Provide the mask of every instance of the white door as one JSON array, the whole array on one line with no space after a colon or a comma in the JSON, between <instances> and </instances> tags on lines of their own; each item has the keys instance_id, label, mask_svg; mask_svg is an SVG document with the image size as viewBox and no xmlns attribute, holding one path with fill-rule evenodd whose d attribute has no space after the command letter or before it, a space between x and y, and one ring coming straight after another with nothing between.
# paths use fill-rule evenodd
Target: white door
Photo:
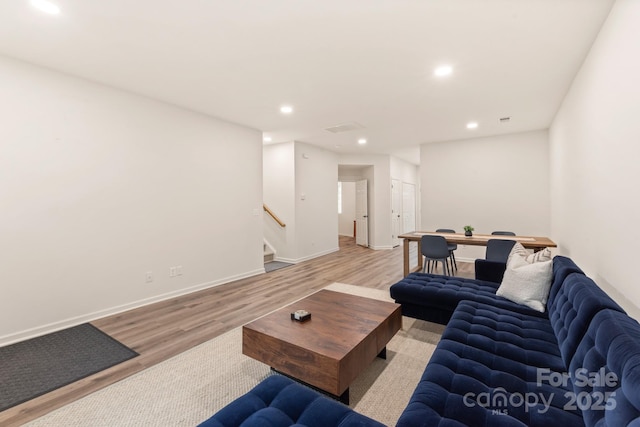
<instances>
[{"instance_id":1,"label":"white door","mask_svg":"<svg viewBox=\"0 0 640 427\"><path fill-rule=\"evenodd\" d=\"M361 180L356 182L356 244L363 246L368 247L368 203L367 180Z\"/></svg>"},{"instance_id":2,"label":"white door","mask_svg":"<svg viewBox=\"0 0 640 427\"><path fill-rule=\"evenodd\" d=\"M416 191L415 184L403 183L402 188L402 221L403 225L402 229L402 233L407 233L416 231Z\"/></svg>"},{"instance_id":3,"label":"white door","mask_svg":"<svg viewBox=\"0 0 640 427\"><path fill-rule=\"evenodd\" d=\"M403 195L402 190L402 184L400 180L392 179L391 184L391 205L392 210L391 214L392 226L392 246L394 247L399 246L400 242L398 237L401 233L402 207L402 199Z\"/></svg>"}]
</instances>

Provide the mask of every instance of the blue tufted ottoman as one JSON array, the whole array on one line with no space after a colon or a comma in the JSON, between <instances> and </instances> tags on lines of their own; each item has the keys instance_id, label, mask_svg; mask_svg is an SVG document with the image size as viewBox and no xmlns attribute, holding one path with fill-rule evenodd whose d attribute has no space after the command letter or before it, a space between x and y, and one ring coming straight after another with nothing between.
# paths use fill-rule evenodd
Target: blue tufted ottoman
<instances>
[{"instance_id":1,"label":"blue tufted ottoman","mask_svg":"<svg viewBox=\"0 0 640 427\"><path fill-rule=\"evenodd\" d=\"M202 423L199 427L248 427L252 426L261 427L284 427L288 426L305 427L326 427L330 426L343 427L384 427L384 425L376 421L358 413L337 401L324 396L283 376L273 375L268 377L246 394L240 397Z\"/></svg>"}]
</instances>

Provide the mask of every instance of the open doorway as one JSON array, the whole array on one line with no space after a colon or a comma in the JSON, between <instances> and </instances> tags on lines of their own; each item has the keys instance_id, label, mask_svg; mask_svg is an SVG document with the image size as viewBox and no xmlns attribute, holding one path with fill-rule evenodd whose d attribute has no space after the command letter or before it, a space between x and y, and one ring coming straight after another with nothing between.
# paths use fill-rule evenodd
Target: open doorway
<instances>
[{"instance_id":1,"label":"open doorway","mask_svg":"<svg viewBox=\"0 0 640 427\"><path fill-rule=\"evenodd\" d=\"M354 237L356 244L369 248L369 238L371 231L372 224L369 219L372 214L369 205L370 203L368 195L372 184L373 166L369 165L339 165L338 184L338 197L339 235L343 236Z\"/></svg>"},{"instance_id":2,"label":"open doorway","mask_svg":"<svg viewBox=\"0 0 640 427\"><path fill-rule=\"evenodd\" d=\"M355 182L343 181L338 181L338 205L339 227L339 236L355 237L356 229L356 216L355 212L356 206L356 186Z\"/></svg>"}]
</instances>

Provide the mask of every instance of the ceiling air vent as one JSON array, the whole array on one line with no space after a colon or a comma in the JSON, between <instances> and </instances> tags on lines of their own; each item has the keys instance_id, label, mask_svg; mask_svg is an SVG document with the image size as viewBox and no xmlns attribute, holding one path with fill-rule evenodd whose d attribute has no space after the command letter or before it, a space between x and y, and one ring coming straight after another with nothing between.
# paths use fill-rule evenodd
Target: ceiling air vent
<instances>
[{"instance_id":1,"label":"ceiling air vent","mask_svg":"<svg viewBox=\"0 0 640 427\"><path fill-rule=\"evenodd\" d=\"M364 128L363 126L356 122L348 122L346 123L345 123L325 128L325 130L334 133L340 133Z\"/></svg>"}]
</instances>

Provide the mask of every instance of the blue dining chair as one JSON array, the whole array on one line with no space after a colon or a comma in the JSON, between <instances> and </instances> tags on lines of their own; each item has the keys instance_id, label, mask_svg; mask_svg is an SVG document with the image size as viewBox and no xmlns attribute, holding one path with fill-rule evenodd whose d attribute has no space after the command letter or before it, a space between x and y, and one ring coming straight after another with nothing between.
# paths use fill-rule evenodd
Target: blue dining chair
<instances>
[{"instance_id":1,"label":"blue dining chair","mask_svg":"<svg viewBox=\"0 0 640 427\"><path fill-rule=\"evenodd\" d=\"M494 231L490 234L495 235L500 235L511 236L515 236L517 235L513 232L509 231Z\"/></svg>"},{"instance_id":2,"label":"blue dining chair","mask_svg":"<svg viewBox=\"0 0 640 427\"><path fill-rule=\"evenodd\" d=\"M450 257L449 255L449 261L451 265L450 267L450 271L453 272L454 270L457 271L457 263L455 257L454 251L457 250L458 246L456 243L447 243L448 245ZM457 233L452 229L447 229L441 228L436 230L436 232L445 233Z\"/></svg>"},{"instance_id":3,"label":"blue dining chair","mask_svg":"<svg viewBox=\"0 0 640 427\"><path fill-rule=\"evenodd\" d=\"M513 240L495 239L491 239L487 242L485 259L475 259L475 279L497 283L501 283L504 275L509 254L516 242Z\"/></svg>"},{"instance_id":4,"label":"blue dining chair","mask_svg":"<svg viewBox=\"0 0 640 427\"><path fill-rule=\"evenodd\" d=\"M422 271L423 273L427 272L431 273L434 269L431 263L442 262L444 275L451 275L449 269L447 259L448 261L450 255L448 245L446 240L443 236L425 235L421 239L421 254L425 257Z\"/></svg>"}]
</instances>

